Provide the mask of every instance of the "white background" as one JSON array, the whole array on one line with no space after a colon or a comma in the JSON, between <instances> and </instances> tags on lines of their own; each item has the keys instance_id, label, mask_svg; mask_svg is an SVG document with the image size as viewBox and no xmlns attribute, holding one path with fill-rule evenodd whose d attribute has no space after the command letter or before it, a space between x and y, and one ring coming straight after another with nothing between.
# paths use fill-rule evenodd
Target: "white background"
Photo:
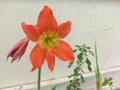
<instances>
[{"instance_id":1,"label":"white background","mask_svg":"<svg viewBox=\"0 0 120 90\"><path fill-rule=\"evenodd\" d=\"M55 16L59 24L68 20L72 20L72 28L71 32L64 40L68 42L74 48L76 44L86 44L92 47L93 49L94 45L94 41L96 40L98 49L100 69L109 68L120 66L120 2L114 2L105 0L107 1L101 0L103 1L95 0L43 0L1 0L0 3L0 88L9 86L14 85L36 82L37 78L37 70L33 72L30 72L31 66L29 59L29 54L31 50L34 46L35 44L31 42L29 45L25 54L19 62L10 63L11 58L7 61L6 62L6 57L8 52L13 45L21 39L25 37L25 35L22 30L21 26L21 22L25 22L28 24L36 24L38 15L44 5L48 5L52 9ZM46 63L43 65L42 70L42 80L46 80L50 79L57 78L69 75L71 72L71 70L67 68L68 63L63 62L57 59L56 58L56 63L54 71L51 73L48 68ZM95 62L93 59L92 61L93 65Z\"/></svg>"}]
</instances>

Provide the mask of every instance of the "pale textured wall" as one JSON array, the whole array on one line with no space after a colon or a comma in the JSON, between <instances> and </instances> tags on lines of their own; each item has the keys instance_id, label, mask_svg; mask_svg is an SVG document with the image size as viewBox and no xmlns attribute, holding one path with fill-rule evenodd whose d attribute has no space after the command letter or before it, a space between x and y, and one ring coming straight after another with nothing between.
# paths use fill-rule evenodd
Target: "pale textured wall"
<instances>
[{"instance_id":1,"label":"pale textured wall","mask_svg":"<svg viewBox=\"0 0 120 90\"><path fill-rule=\"evenodd\" d=\"M82 44L84 43L90 45L92 48L94 44L95 39L97 41L99 58L100 64L101 69L110 67L119 66L120 66L120 60L119 62L120 56L120 3L112 2L108 1L90 0L58 0L1 0L0 3L0 87L3 87L13 85L35 82L37 78L37 71L31 72L30 73L31 65L29 61L29 54L33 46L33 43L30 43L30 45L27 50L25 54L22 58L20 62L16 62L10 65L10 61L6 62L6 57L7 53L12 46L18 41L25 36L21 28L21 22L25 22L29 24L36 24L37 18L38 15L40 10L42 9L44 5L49 5L53 11L56 18L59 24L68 20L72 20L72 29L70 34L64 40L68 42L72 45L73 49L76 44ZM71 73L71 71L67 69L67 63L62 62L56 59L56 63L54 71L52 73L49 71L46 62L42 68L42 79L45 80L53 78L62 77L67 75ZM94 59L93 62L94 64Z\"/></svg>"}]
</instances>

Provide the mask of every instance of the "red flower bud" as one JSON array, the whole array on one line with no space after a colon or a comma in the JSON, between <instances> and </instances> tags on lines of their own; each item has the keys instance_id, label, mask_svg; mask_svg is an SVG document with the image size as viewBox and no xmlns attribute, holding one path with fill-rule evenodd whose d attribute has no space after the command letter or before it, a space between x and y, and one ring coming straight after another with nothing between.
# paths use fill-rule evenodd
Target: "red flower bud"
<instances>
[{"instance_id":1,"label":"red flower bud","mask_svg":"<svg viewBox=\"0 0 120 90\"><path fill-rule=\"evenodd\" d=\"M23 55L25 52L28 45L29 40L26 38L25 38L21 40L13 46L13 48L8 52L7 59L10 57L12 57L12 59L11 63L19 58L20 61L20 59Z\"/></svg>"}]
</instances>

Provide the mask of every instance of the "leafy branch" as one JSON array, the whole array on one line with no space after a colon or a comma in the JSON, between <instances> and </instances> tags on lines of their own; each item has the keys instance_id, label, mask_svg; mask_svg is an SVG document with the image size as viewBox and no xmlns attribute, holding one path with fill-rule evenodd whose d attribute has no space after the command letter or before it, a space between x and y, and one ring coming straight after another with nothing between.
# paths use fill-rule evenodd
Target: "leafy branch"
<instances>
[{"instance_id":1,"label":"leafy branch","mask_svg":"<svg viewBox=\"0 0 120 90\"><path fill-rule=\"evenodd\" d=\"M82 46L78 45L76 45L76 49L72 51L75 53L77 53L77 58L74 62L70 62L68 66L68 68L71 68L75 62L76 64L76 66L73 71L73 74L72 74L68 77L73 79L69 81L69 85L65 88L67 88L67 90L82 90L81 85L81 84L85 83L85 80L83 75L84 71L83 67L86 63L87 67L87 69L90 73L92 71L91 64L91 60L90 62L89 55L95 56L94 55L92 51L91 52L91 47L89 47L84 44Z\"/></svg>"}]
</instances>

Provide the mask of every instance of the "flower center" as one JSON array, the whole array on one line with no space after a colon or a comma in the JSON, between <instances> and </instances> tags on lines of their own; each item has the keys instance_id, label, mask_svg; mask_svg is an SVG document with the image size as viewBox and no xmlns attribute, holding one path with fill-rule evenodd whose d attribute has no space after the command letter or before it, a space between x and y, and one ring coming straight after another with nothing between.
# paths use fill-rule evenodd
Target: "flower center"
<instances>
[{"instance_id":1,"label":"flower center","mask_svg":"<svg viewBox=\"0 0 120 90\"><path fill-rule=\"evenodd\" d=\"M55 46L58 45L59 37L59 35L58 34L53 32L47 31L48 32L44 32L41 36L40 34L39 41L39 45L43 48L45 48L49 50Z\"/></svg>"}]
</instances>

